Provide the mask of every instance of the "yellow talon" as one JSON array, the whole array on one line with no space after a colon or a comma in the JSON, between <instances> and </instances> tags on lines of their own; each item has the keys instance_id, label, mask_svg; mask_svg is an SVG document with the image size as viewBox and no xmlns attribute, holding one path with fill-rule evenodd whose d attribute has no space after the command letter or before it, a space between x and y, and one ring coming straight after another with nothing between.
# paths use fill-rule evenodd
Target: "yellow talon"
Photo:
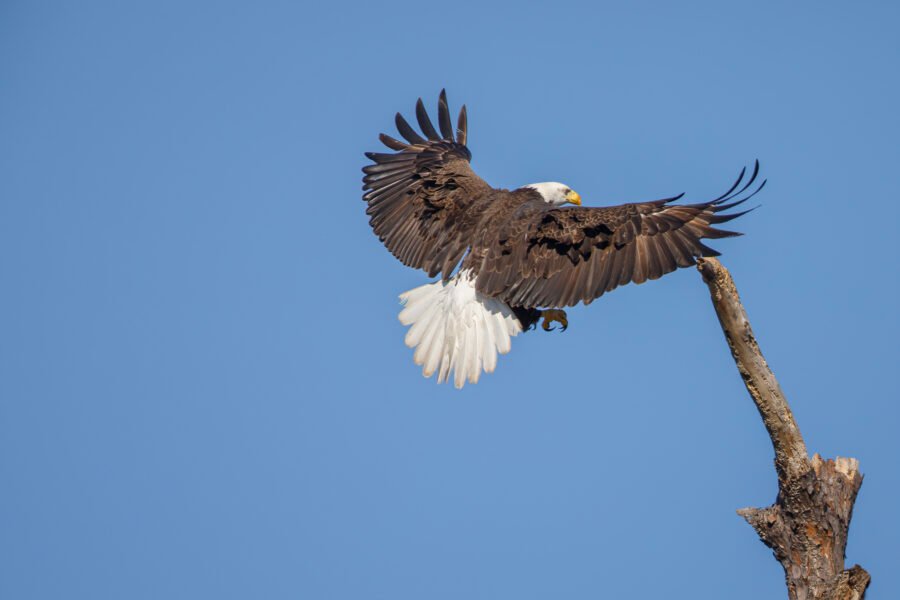
<instances>
[{"instance_id":1,"label":"yellow talon","mask_svg":"<svg viewBox=\"0 0 900 600\"><path fill-rule=\"evenodd\" d=\"M549 309L541 311L541 316L543 319L542 328L546 331L551 331L556 329L555 327L551 327L552 322L557 322L561 324L560 331L565 331L568 326L568 322L566 312L560 309Z\"/></svg>"}]
</instances>

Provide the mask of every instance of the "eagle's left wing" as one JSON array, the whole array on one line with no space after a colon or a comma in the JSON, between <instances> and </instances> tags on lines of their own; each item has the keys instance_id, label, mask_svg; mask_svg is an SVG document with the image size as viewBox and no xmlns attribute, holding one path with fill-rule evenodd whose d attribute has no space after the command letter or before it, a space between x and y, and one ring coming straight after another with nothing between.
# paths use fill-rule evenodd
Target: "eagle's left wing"
<instances>
[{"instance_id":1,"label":"eagle's left wing","mask_svg":"<svg viewBox=\"0 0 900 600\"><path fill-rule=\"evenodd\" d=\"M470 164L471 154L466 146L467 130L467 113L464 105L460 111L455 136L447 103L446 93L442 90L439 97L438 110L439 133L430 120L420 98L416 106L416 117L424 137L415 131L400 114L396 114L396 125L405 143L382 133L380 141L397 153L365 153L375 163L363 167L365 199L372 229L391 253L408 266L425 270L431 278L439 273L447 280L469 247L471 234L478 221L478 210L484 206L483 200L495 190L472 170Z\"/></svg>"},{"instance_id":2,"label":"eagle's left wing","mask_svg":"<svg viewBox=\"0 0 900 600\"><path fill-rule=\"evenodd\" d=\"M588 207L544 208L537 211L523 211L524 223L512 223L504 230L524 233L516 236L502 236L489 245L475 285L483 293L497 297L513 306L528 307L563 307L591 301L621 285L655 279L678 268L695 264L697 257L714 256L720 254L702 243L702 238L722 238L741 234L712 227L742 215L748 211L726 214L722 212L745 201L762 189L765 181L747 196L737 200L756 180L759 168L758 161L749 181L735 193L744 176L744 171L729 191L712 201L697 204L671 205L678 197L648 202L596 208Z\"/></svg>"}]
</instances>

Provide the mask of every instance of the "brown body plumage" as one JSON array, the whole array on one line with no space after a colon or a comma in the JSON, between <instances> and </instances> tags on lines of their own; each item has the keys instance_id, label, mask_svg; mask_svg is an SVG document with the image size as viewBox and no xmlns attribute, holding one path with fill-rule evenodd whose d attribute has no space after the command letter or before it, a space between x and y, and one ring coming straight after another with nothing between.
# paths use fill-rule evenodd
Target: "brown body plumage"
<instances>
[{"instance_id":1,"label":"brown body plumage","mask_svg":"<svg viewBox=\"0 0 900 600\"><path fill-rule=\"evenodd\" d=\"M416 132L398 112L395 123L406 143L382 134L380 140L396 153L366 153L374 163L364 167L364 197L373 230L391 253L408 266L449 281L457 267L469 275L477 292L506 304L530 325L541 307L564 307L589 302L628 282L641 283L695 263L697 257L719 255L700 240L740 235L714 227L745 213L723 213L758 192L765 182L742 198L757 178L758 162L744 186L745 170L727 193L711 201L694 204L672 204L682 196L609 207L564 207L551 204L537 191L528 187L515 190L495 189L475 174L470 165L471 154L466 146L467 116L463 106L454 132L444 91L438 102L439 132L432 124L420 99L416 106L416 117L424 137Z\"/></svg>"}]
</instances>

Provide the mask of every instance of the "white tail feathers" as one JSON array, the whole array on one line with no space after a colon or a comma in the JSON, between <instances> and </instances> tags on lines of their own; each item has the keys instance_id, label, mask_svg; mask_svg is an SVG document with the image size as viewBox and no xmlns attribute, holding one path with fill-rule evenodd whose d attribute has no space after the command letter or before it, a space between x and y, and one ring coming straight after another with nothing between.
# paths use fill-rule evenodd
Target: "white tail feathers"
<instances>
[{"instance_id":1,"label":"white tail feathers","mask_svg":"<svg viewBox=\"0 0 900 600\"><path fill-rule=\"evenodd\" d=\"M401 294L400 298L405 307L398 316L403 325L411 326L405 338L406 345L415 349L414 362L423 366L423 376L428 377L438 371L438 384L448 380L452 370L455 387L462 388L466 381L477 383L482 369L490 374L496 368L497 354L506 354L511 348L511 337L521 332L521 325L508 304L476 292L469 270L459 273L448 282L440 281L424 285Z\"/></svg>"}]
</instances>

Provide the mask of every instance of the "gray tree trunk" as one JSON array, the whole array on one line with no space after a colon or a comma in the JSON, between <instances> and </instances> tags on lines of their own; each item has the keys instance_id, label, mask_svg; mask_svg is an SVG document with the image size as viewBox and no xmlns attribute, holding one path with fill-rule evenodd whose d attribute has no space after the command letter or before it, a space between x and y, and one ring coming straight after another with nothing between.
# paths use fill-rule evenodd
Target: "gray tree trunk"
<instances>
[{"instance_id":1,"label":"gray tree trunk","mask_svg":"<svg viewBox=\"0 0 900 600\"><path fill-rule=\"evenodd\" d=\"M757 407L774 446L779 491L774 505L764 508L745 508L738 511L749 523L783 566L790 600L862 600L870 581L870 575L859 565L844 569L845 551L854 502L862 482L857 460L850 458L822 459L817 453L810 460L802 436L782 391L760 351L731 275L715 258L698 259L698 269L709 288L713 305L735 362L747 389Z\"/></svg>"}]
</instances>

